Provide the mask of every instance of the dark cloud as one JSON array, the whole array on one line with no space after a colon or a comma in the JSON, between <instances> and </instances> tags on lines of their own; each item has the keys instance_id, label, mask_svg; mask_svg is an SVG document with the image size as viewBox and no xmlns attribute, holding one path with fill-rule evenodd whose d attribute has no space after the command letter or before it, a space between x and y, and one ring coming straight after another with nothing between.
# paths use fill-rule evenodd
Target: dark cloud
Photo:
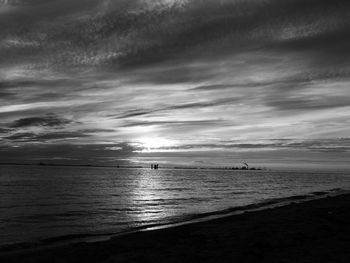
<instances>
[{"instance_id":1,"label":"dark cloud","mask_svg":"<svg viewBox=\"0 0 350 263\"><path fill-rule=\"evenodd\" d=\"M32 76L27 76L27 79L4 80L0 80L0 90L22 89L23 89L31 87L50 88L55 88L65 86L71 86L79 84L78 80L66 78L48 79L37 79L30 77Z\"/></svg>"},{"instance_id":2,"label":"dark cloud","mask_svg":"<svg viewBox=\"0 0 350 263\"><path fill-rule=\"evenodd\" d=\"M333 108L342 107L346 107L350 105L350 98L344 97L329 96L325 97L317 98L318 97L310 98L299 97L295 98L278 98L278 100L273 100L267 101L267 105L275 108L279 110L287 111L298 110L296 111L315 110L319 110Z\"/></svg>"},{"instance_id":3,"label":"dark cloud","mask_svg":"<svg viewBox=\"0 0 350 263\"><path fill-rule=\"evenodd\" d=\"M239 85L235 84L230 85L228 84L224 84L226 85L220 84L216 84L218 85L204 85L193 88L192 89L192 90L205 91L222 90L231 89L238 86L240 87L248 85L246 84ZM255 86L259 84L253 83L255 84L250 84Z\"/></svg>"},{"instance_id":4,"label":"dark cloud","mask_svg":"<svg viewBox=\"0 0 350 263\"><path fill-rule=\"evenodd\" d=\"M8 46L21 48L21 52L11 52L7 50L8 55L20 59L27 57L33 61L34 55L37 59L59 65L106 65L116 64L123 67L136 66L164 61L189 61L195 58L217 59L227 55L255 49L278 48L293 50L308 50L313 49L314 59L320 58L320 54L315 50L330 51L323 56L336 57L340 60L347 56L346 48L349 41L347 32L349 28L348 18L349 2L344 0L326 1L312 1L290 0L281 2L276 0L264 1L190 1L185 5L174 5L167 8L147 8L139 1L106 1L78 0L73 2L65 1L25 2L29 7L14 9L16 20L6 16L9 25L4 32L10 32L17 37L8 38ZM176 75L192 75L179 67L179 74L169 75L169 82L177 81ZM341 49L343 57L336 51Z\"/></svg>"},{"instance_id":5,"label":"dark cloud","mask_svg":"<svg viewBox=\"0 0 350 263\"><path fill-rule=\"evenodd\" d=\"M130 76L132 83L140 83L163 84L190 83L195 83L201 81L209 80L214 77L217 73L213 72L212 65L205 64L194 67L192 66L188 66L185 61L177 61L175 60L170 63L164 62L161 67L157 67L149 69L146 66L144 70L131 71L131 76Z\"/></svg>"},{"instance_id":6,"label":"dark cloud","mask_svg":"<svg viewBox=\"0 0 350 263\"><path fill-rule=\"evenodd\" d=\"M11 92L1 92L0 90L0 99L4 100L5 99L11 99L15 97L15 94Z\"/></svg>"},{"instance_id":7,"label":"dark cloud","mask_svg":"<svg viewBox=\"0 0 350 263\"><path fill-rule=\"evenodd\" d=\"M9 136L4 137L2 138L11 141L32 141L36 136L36 134L29 132L25 132L27 133L19 133L13 134Z\"/></svg>"},{"instance_id":8,"label":"dark cloud","mask_svg":"<svg viewBox=\"0 0 350 263\"><path fill-rule=\"evenodd\" d=\"M22 118L15 121L9 126L12 128L21 128L37 126L48 127L53 127L64 126L69 124L73 122L72 121L55 115L46 115L46 116L24 118Z\"/></svg>"},{"instance_id":9,"label":"dark cloud","mask_svg":"<svg viewBox=\"0 0 350 263\"><path fill-rule=\"evenodd\" d=\"M190 150L194 151L202 149L229 149L233 150L238 149L252 149L273 148L278 148L283 147L286 145L281 142L270 142L268 141L264 143L249 143L229 142L223 143L224 142L213 143L189 144L178 146L168 147L164 147L161 149L170 150Z\"/></svg>"},{"instance_id":10,"label":"dark cloud","mask_svg":"<svg viewBox=\"0 0 350 263\"><path fill-rule=\"evenodd\" d=\"M189 103L171 106L165 109L168 110L175 109L173 110L180 109L191 109L200 108L213 107L228 104L234 103L241 100L241 98L239 97L233 97L229 98L224 98L210 101L206 102L201 102Z\"/></svg>"},{"instance_id":11,"label":"dark cloud","mask_svg":"<svg viewBox=\"0 0 350 263\"><path fill-rule=\"evenodd\" d=\"M242 99L238 97L232 97L230 98L225 98L209 101L191 103L187 103L169 106L146 110L142 109L136 109L130 110L125 113L122 114L115 117L117 119L123 119L142 116L159 113L160 112L175 110L197 109L204 108L219 106L234 103Z\"/></svg>"},{"instance_id":12,"label":"dark cloud","mask_svg":"<svg viewBox=\"0 0 350 263\"><path fill-rule=\"evenodd\" d=\"M0 148L1 163L11 162L30 163L40 163L38 162L65 164L80 164L107 165L130 164L129 158L138 154L134 152L139 149L125 142L124 143L114 144L81 145L59 144L61 145L53 144L41 144L34 147L31 145L24 145L17 147L5 146Z\"/></svg>"},{"instance_id":13,"label":"dark cloud","mask_svg":"<svg viewBox=\"0 0 350 263\"><path fill-rule=\"evenodd\" d=\"M349 39L345 31L349 29L347 18L349 7L349 2L342 0L330 3L329 1L310 1L306 4L301 0L282 1L273 1L224 1L220 4L213 1L190 1L189 5L178 14L174 10L156 29L157 42L150 46L145 45L138 47L137 52L127 54L127 56L121 58L121 63L128 64L139 64L172 59L192 60L196 57L220 58L224 55L236 53L253 49L261 49L275 47L292 50L308 50L315 47L320 50L336 51L341 45L344 49ZM167 22L168 17L176 21L172 23ZM314 53L314 59L322 55ZM335 39L340 40L336 46ZM337 53L333 56L341 58ZM167 31L161 27L167 27Z\"/></svg>"},{"instance_id":14,"label":"dark cloud","mask_svg":"<svg viewBox=\"0 0 350 263\"><path fill-rule=\"evenodd\" d=\"M189 144L178 146L168 147L164 147L160 149L169 150L193 150L193 151L204 148L209 149L229 149L233 150L238 149L275 149L273 150L282 149L299 149L316 151L343 152L350 152L350 138L340 138L338 139L329 139L307 140L301 140L297 141L292 139L276 140L265 140L265 142L257 143L251 143L229 142L221 142L213 144L208 143L200 144Z\"/></svg>"},{"instance_id":15,"label":"dark cloud","mask_svg":"<svg viewBox=\"0 0 350 263\"><path fill-rule=\"evenodd\" d=\"M20 5L18 6L25 5L30 5L41 4L46 2L50 2L50 0L44 1L46 0L1 0L0 4L9 5Z\"/></svg>"},{"instance_id":16,"label":"dark cloud","mask_svg":"<svg viewBox=\"0 0 350 263\"><path fill-rule=\"evenodd\" d=\"M113 133L116 131L113 129L100 129L96 128L94 129L90 129L80 130L80 132L88 134L99 133Z\"/></svg>"},{"instance_id":17,"label":"dark cloud","mask_svg":"<svg viewBox=\"0 0 350 263\"><path fill-rule=\"evenodd\" d=\"M125 113L121 115L119 115L116 117L114 118L121 119L130 118L135 117L147 115L153 113L157 111L153 110L148 110L134 109L135 110L130 110Z\"/></svg>"},{"instance_id":18,"label":"dark cloud","mask_svg":"<svg viewBox=\"0 0 350 263\"><path fill-rule=\"evenodd\" d=\"M1 128L0 126L0 134L6 134L12 131L12 129L5 128Z\"/></svg>"},{"instance_id":19,"label":"dark cloud","mask_svg":"<svg viewBox=\"0 0 350 263\"><path fill-rule=\"evenodd\" d=\"M221 125L226 121L220 120L193 120L189 121L138 121L128 122L125 124L123 124L123 127L148 126L161 125L159 126L166 127L172 127L176 126L180 127L189 126L196 126L219 125L217 124Z\"/></svg>"},{"instance_id":20,"label":"dark cloud","mask_svg":"<svg viewBox=\"0 0 350 263\"><path fill-rule=\"evenodd\" d=\"M0 89L19 88L17 87L21 88L30 86L37 85L38 83L37 81L23 80L6 81L2 80L4 81L0 81Z\"/></svg>"},{"instance_id":21,"label":"dark cloud","mask_svg":"<svg viewBox=\"0 0 350 263\"><path fill-rule=\"evenodd\" d=\"M33 142L40 143L52 141L60 141L61 143L67 140L73 139L86 138L90 137L95 134L106 133L115 133L115 130L111 129L87 129L72 131L59 131L25 132L15 132L17 127L12 129L2 128L0 129L0 133L6 134L6 136L1 137L5 140L15 142Z\"/></svg>"},{"instance_id":22,"label":"dark cloud","mask_svg":"<svg viewBox=\"0 0 350 263\"><path fill-rule=\"evenodd\" d=\"M316 81L324 82L331 81L348 81L350 78L350 70L347 68L338 67L330 69L328 68L324 68L316 69L312 68L307 72L303 72L295 74L290 75L286 77L277 78L273 80L253 81L247 81L240 83L203 85L192 88L190 90L199 91L208 91L233 90L237 88L260 88L267 87L274 88L275 92L280 92L284 90L288 90L307 87L307 86L312 84Z\"/></svg>"},{"instance_id":23,"label":"dark cloud","mask_svg":"<svg viewBox=\"0 0 350 263\"><path fill-rule=\"evenodd\" d=\"M56 132L44 134L40 134L33 137L33 140L41 142L40 141L58 140L65 139L72 139L76 138L89 137L89 135L82 132L76 131L78 132Z\"/></svg>"},{"instance_id":24,"label":"dark cloud","mask_svg":"<svg viewBox=\"0 0 350 263\"><path fill-rule=\"evenodd\" d=\"M30 76L26 76L22 78L10 80L2 80L0 75L0 100L9 101L9 100L13 101L28 102L51 101L60 99L68 97L69 93L78 88L80 84L77 79L59 78L51 79L47 79L35 78Z\"/></svg>"},{"instance_id":25,"label":"dark cloud","mask_svg":"<svg viewBox=\"0 0 350 263\"><path fill-rule=\"evenodd\" d=\"M89 135L78 131L76 132L59 132L41 133L39 134L30 132L24 133L16 133L12 135L5 137L4 138L4 139L15 142L39 142L37 143L45 142L53 140L65 140L78 138L89 137Z\"/></svg>"},{"instance_id":26,"label":"dark cloud","mask_svg":"<svg viewBox=\"0 0 350 263\"><path fill-rule=\"evenodd\" d=\"M317 152L350 152L350 138L339 138L337 139L330 139L310 140L306 140L298 142L291 142L286 146L293 148L301 148L306 149Z\"/></svg>"}]
</instances>

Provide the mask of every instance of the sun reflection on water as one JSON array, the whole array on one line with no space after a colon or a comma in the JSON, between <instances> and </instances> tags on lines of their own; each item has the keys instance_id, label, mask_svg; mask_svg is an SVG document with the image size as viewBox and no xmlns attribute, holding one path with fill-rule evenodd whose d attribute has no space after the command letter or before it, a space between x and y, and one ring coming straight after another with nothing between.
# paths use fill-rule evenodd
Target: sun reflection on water
<instances>
[{"instance_id":1,"label":"sun reflection on water","mask_svg":"<svg viewBox=\"0 0 350 263\"><path fill-rule=\"evenodd\" d=\"M170 211L164 208L161 204L165 200L171 198L171 196L167 195L167 191L160 191L164 187L164 183L162 181L161 172L156 170L152 170L142 169L139 173L137 178L135 178L135 182L134 187L132 193L131 201L136 209L137 206L137 212L132 214L136 222L138 222L141 224L150 224L157 223L161 218L165 218L171 215Z\"/></svg>"}]
</instances>

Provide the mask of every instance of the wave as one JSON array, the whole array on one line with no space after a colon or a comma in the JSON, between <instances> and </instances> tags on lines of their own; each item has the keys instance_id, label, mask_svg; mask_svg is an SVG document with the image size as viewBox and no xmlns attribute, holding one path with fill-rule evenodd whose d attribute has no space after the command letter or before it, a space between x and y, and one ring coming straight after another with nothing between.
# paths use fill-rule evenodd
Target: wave
<instances>
[{"instance_id":1,"label":"wave","mask_svg":"<svg viewBox=\"0 0 350 263\"><path fill-rule=\"evenodd\" d=\"M104 240L108 240L114 237L137 232L140 231L147 231L173 227L186 224L201 222L224 217L241 214L248 212L258 211L276 207L318 199L324 198L329 196L333 196L350 193L349 190L339 188L335 188L327 191L316 191L309 194L292 196L288 197L268 199L258 203L241 206L233 207L226 209L216 211L197 214L191 214L168 218L164 219L160 222L159 220L150 221L146 224L141 226L134 226L124 230L114 232L102 233L96 233L74 234L52 237L32 242L24 242L8 244L0 246L0 253L2 254L15 253L24 250L33 250L48 247L53 247L72 243L91 242L95 242Z\"/></svg>"}]
</instances>

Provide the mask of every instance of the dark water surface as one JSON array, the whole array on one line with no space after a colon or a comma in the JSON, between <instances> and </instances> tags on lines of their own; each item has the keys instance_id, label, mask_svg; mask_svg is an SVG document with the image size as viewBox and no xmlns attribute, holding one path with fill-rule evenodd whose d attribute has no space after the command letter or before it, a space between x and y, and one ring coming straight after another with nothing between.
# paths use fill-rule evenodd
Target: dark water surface
<instances>
[{"instance_id":1,"label":"dark water surface","mask_svg":"<svg viewBox=\"0 0 350 263\"><path fill-rule=\"evenodd\" d=\"M11 166L0 166L0 246L23 242L33 242L46 239L60 237L74 237L88 235L112 234L140 227L184 221L200 214L263 202L271 199L288 197L335 189L350 189L350 177L347 173L259 171L186 170L115 169L111 168L69 167Z\"/></svg>"}]
</instances>

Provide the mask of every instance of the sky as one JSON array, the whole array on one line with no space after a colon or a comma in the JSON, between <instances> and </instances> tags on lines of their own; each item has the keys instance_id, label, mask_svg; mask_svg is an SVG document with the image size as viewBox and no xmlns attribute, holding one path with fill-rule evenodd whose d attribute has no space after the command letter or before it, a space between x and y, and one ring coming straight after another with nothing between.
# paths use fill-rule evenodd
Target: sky
<instances>
[{"instance_id":1,"label":"sky","mask_svg":"<svg viewBox=\"0 0 350 263\"><path fill-rule=\"evenodd\" d=\"M350 1L344 0L103 0L0 0L0 162L116 165L121 164L135 164L146 165L156 161L162 166L241 166L244 161L256 167L277 167L306 168L311 167L350 168L350 48Z\"/></svg>"}]
</instances>

